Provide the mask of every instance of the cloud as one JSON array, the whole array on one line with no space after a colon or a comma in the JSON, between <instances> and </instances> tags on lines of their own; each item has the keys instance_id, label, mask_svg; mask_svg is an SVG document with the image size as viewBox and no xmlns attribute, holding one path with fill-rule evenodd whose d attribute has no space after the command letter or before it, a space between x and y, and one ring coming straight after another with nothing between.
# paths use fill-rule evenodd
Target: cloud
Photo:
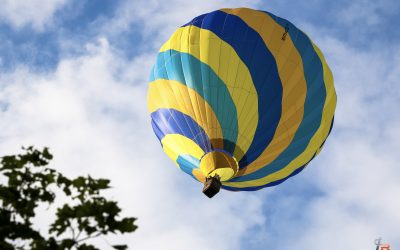
<instances>
[{"instance_id":1,"label":"cloud","mask_svg":"<svg viewBox=\"0 0 400 250\"><path fill-rule=\"evenodd\" d=\"M90 173L98 177L110 178L114 187L108 194L120 202L126 215L138 217L139 229L133 235L109 238L111 243L128 242L133 249L274 249L278 247L285 250L314 248L327 250L372 248L374 237L382 236L395 249L400 246L398 237L400 204L396 196L400 191L399 177L400 119L397 115L400 97L400 89L397 82L400 75L399 44L368 37L365 32L356 33L361 40L372 41L376 44L368 48L355 46L351 39L342 39L329 29L339 30L347 26L343 34L355 32L368 16L361 14L344 24L339 21L325 26L306 19L299 27L306 28L310 36L323 51L334 74L338 98L338 104L334 129L323 151L302 173L279 186L253 193L222 192L210 201L200 193L201 185L179 171L163 153L151 129L146 107L146 82L156 51L175 29L199 14L223 7L244 6L244 1L210 1L192 2L176 0L166 1L125 1L116 10L112 18L92 22L99 26L90 41L59 40L68 44L59 48L67 50L72 46L81 53L61 58L53 71L39 73L18 63L14 69L0 75L0 153L16 153L21 145L49 146L55 155L53 166L70 176ZM362 1L353 3L367 13L371 7L377 21L371 23L371 32L376 32L386 20L377 4L367 5ZM113 41L126 33L133 37L128 42L136 50L134 56L128 58ZM278 13L301 12L302 5L290 10L278 3L274 10ZM261 1L250 1L245 6L259 8ZM30 20L17 26L34 25L34 21ZM46 27L47 20L35 28ZM102 240L98 240L101 247L108 245ZM4 19L4 11L0 10L0 16Z\"/></svg>"},{"instance_id":2,"label":"cloud","mask_svg":"<svg viewBox=\"0 0 400 250\"><path fill-rule=\"evenodd\" d=\"M338 106L336 112L334 129L323 151L309 166L304 172L280 186L266 200L274 200L273 204L266 203L264 209L267 223L258 236L259 240L253 244L253 249L264 249L262 244L266 242L267 247L273 247L279 243L280 249L288 250L297 249L322 249L329 250L344 249L372 249L374 239L381 236L395 249L400 246L398 234L400 230L400 201L396 198L400 191L400 172L398 166L400 159L398 152L400 144L400 118L397 114L400 100L399 89L396 78L400 74L400 69L397 57L393 55L397 49L391 46L377 50L361 50L333 37L317 37L316 42L324 52L335 77L335 83L338 96Z\"/></svg>"},{"instance_id":3,"label":"cloud","mask_svg":"<svg viewBox=\"0 0 400 250\"><path fill-rule=\"evenodd\" d=\"M114 35L123 33L133 29L137 30L137 35L143 37L143 43L147 45L146 49L157 49L161 46L160 42L166 41L171 34L179 27L196 17L204 13L210 12L220 8L239 7L243 6L256 8L261 2L260 0L252 0L244 2L240 0L228 1L229 0L217 1L192 1L172 0L168 1L148 0L141 0L137 1L123 2L116 11L114 18L104 23L103 32Z\"/></svg>"},{"instance_id":4,"label":"cloud","mask_svg":"<svg viewBox=\"0 0 400 250\"><path fill-rule=\"evenodd\" d=\"M396 1L390 0L384 0L371 2L369 1L363 0L361 1L356 1L349 3L349 5L342 9L338 13L339 21L344 23L361 25L370 27L373 26L378 25L385 21L386 15L391 15L395 14L400 4Z\"/></svg>"},{"instance_id":5,"label":"cloud","mask_svg":"<svg viewBox=\"0 0 400 250\"><path fill-rule=\"evenodd\" d=\"M333 38L320 40L335 75L337 89L339 98L336 119L336 132L331 139L330 152L325 154L320 162L323 167L318 170L318 186L328 195L312 206L309 217L316 216L315 224L305 236L303 242L314 242L314 246L326 249L338 249L339 246L334 244L328 247L323 243L333 236L344 241L349 249L365 249L372 244L368 240L378 236L383 236L391 243L393 248L400 246L400 242L397 234L400 230L400 201L393 197L400 192L398 163L400 159L398 152L400 137L400 118L396 114L400 98L398 85L393 76L399 75L400 71L398 60L392 53L398 49L390 46L376 50L364 51L347 45Z\"/></svg>"},{"instance_id":6,"label":"cloud","mask_svg":"<svg viewBox=\"0 0 400 250\"><path fill-rule=\"evenodd\" d=\"M13 72L2 76L0 80L0 99L7 103L7 108L0 113L1 138L0 151L4 153L14 153L22 145L48 145L55 156L52 166L71 176L81 175L89 173L97 177L106 177L112 180L113 189L108 192L110 196L121 202L125 214L138 217L139 230L131 236L115 239L111 237L110 242L126 242L139 249L203 249L211 245L221 249L238 249L240 237L250 227L262 223L264 218L261 212L261 202L254 195L225 192L213 200L209 200L201 192L201 184L194 181L176 168L162 152L159 143L150 128L146 105L146 74L150 69L152 58L145 54L129 62L119 57L105 39L101 39L95 44L87 44L86 54L80 57L61 61L55 72L44 74L40 74L21 68ZM100 239L96 244L105 247L106 243ZM48 222L45 217L41 216L42 220Z\"/></svg>"},{"instance_id":7,"label":"cloud","mask_svg":"<svg viewBox=\"0 0 400 250\"><path fill-rule=\"evenodd\" d=\"M15 28L19 29L25 26L30 26L38 31L43 31L46 26L50 25L51 22L56 11L66 4L67 0L36 0L24 1L4 0L0 9L0 22L2 21L9 24Z\"/></svg>"}]
</instances>

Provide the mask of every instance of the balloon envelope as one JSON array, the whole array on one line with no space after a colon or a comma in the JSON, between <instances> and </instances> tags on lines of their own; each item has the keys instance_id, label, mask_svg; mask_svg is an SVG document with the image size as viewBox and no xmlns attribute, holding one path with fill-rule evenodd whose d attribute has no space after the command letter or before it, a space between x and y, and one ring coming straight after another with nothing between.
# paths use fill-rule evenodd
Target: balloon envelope
<instances>
[{"instance_id":1,"label":"balloon envelope","mask_svg":"<svg viewBox=\"0 0 400 250\"><path fill-rule=\"evenodd\" d=\"M160 49L154 66L151 72L148 93L148 104L153 129L165 152L181 170L200 182L204 182L205 178L217 175L221 178L222 188L230 190L254 190L278 184L300 172L320 151L332 128L336 103L336 97L332 74L321 52L305 33L288 21L267 12L243 8L236 9L222 9L199 16L178 29Z\"/></svg>"}]
</instances>

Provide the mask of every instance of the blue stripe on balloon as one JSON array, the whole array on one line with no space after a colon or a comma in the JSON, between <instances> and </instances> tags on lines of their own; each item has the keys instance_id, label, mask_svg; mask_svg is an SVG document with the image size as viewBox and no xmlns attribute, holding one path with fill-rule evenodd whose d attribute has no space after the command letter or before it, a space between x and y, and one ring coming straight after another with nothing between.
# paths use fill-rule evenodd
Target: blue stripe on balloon
<instances>
[{"instance_id":1,"label":"blue stripe on balloon","mask_svg":"<svg viewBox=\"0 0 400 250\"><path fill-rule=\"evenodd\" d=\"M265 45L261 36L238 17L221 11L216 11L200 16L194 19L184 26L191 25L196 26L200 28L210 30L223 40L232 46L233 48L249 70L258 95L258 100L259 118L256 131L251 144L244 156L239 162L239 167L243 168L258 157L270 143L273 137L281 116L282 86L279 76L275 59L268 49Z\"/></svg>"},{"instance_id":2,"label":"blue stripe on balloon","mask_svg":"<svg viewBox=\"0 0 400 250\"><path fill-rule=\"evenodd\" d=\"M160 142L161 142L161 141L164 136L163 132L161 130L158 126L157 124L152 121L151 124L152 127L155 134Z\"/></svg>"},{"instance_id":3,"label":"blue stripe on balloon","mask_svg":"<svg viewBox=\"0 0 400 250\"><path fill-rule=\"evenodd\" d=\"M173 109L166 109L162 108L164 109L159 109L151 113L152 121L152 126L156 135L160 141L168 134L179 134L184 136L194 141L201 148L206 152L212 151L212 147L209 139L207 135L203 129L189 116L177 110Z\"/></svg>"},{"instance_id":4,"label":"blue stripe on balloon","mask_svg":"<svg viewBox=\"0 0 400 250\"><path fill-rule=\"evenodd\" d=\"M238 127L236 107L225 84L215 73L209 66L203 63L196 58L189 54L173 50L167 50L158 54L155 66L150 76L150 81L153 81L157 79L165 79L177 81L196 91L212 108L220 124L225 141L229 141L231 143L224 143L224 149L229 152L233 153L238 134ZM220 100L224 100L223 104Z\"/></svg>"},{"instance_id":5,"label":"blue stripe on balloon","mask_svg":"<svg viewBox=\"0 0 400 250\"><path fill-rule=\"evenodd\" d=\"M193 177L193 178L197 180L195 176L194 178L192 171L194 171L192 170L199 167L200 161L191 155L179 155L176 162L177 162L180 167L182 171Z\"/></svg>"},{"instance_id":6,"label":"blue stripe on balloon","mask_svg":"<svg viewBox=\"0 0 400 250\"><path fill-rule=\"evenodd\" d=\"M234 182L239 182L259 179L284 168L295 158L303 152L307 147L310 141L320 126L322 117L323 109L326 98L326 92L323 75L323 67L319 57L313 47L311 42L307 36L293 25L287 21L266 12L268 14L273 18L283 27L288 26L289 28L289 33L296 48L301 56L304 68L304 73L307 84L307 90L304 108L304 117L290 145L272 162L264 167L253 173L235 178L230 181Z\"/></svg>"}]
</instances>

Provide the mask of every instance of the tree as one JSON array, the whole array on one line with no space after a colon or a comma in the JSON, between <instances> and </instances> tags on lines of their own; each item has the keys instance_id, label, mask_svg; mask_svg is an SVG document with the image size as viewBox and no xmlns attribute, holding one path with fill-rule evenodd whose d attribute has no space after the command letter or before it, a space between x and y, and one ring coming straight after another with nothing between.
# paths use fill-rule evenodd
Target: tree
<instances>
[{"instance_id":1,"label":"tree","mask_svg":"<svg viewBox=\"0 0 400 250\"><path fill-rule=\"evenodd\" d=\"M92 250L98 248L88 243L89 239L113 233L130 233L137 229L135 222L136 218L131 217L119 218L121 210L116 201L111 201L100 195L101 191L110 188L108 179L95 179L89 176L70 179L53 169L47 166L53 157L47 147L40 151L32 147L24 148L24 154L3 156L0 163L0 211L0 249L31 249L35 250L58 249L65 249ZM57 209L54 222L49 227L45 236L33 227L32 220L35 216L35 209L40 205L53 204L58 196L63 194L68 198L66 203ZM113 245L113 249L127 249L127 245Z\"/></svg>"}]
</instances>

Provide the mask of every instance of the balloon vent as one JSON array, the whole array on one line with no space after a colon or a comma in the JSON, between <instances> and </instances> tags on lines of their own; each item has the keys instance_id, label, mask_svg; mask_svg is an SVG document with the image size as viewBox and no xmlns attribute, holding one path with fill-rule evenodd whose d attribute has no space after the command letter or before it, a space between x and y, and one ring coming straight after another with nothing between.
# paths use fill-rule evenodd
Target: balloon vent
<instances>
[{"instance_id":1,"label":"balloon vent","mask_svg":"<svg viewBox=\"0 0 400 250\"><path fill-rule=\"evenodd\" d=\"M215 175L215 176L207 178L205 182L204 181L203 193L209 198L211 198L219 192L221 185L221 183L218 175Z\"/></svg>"}]
</instances>

